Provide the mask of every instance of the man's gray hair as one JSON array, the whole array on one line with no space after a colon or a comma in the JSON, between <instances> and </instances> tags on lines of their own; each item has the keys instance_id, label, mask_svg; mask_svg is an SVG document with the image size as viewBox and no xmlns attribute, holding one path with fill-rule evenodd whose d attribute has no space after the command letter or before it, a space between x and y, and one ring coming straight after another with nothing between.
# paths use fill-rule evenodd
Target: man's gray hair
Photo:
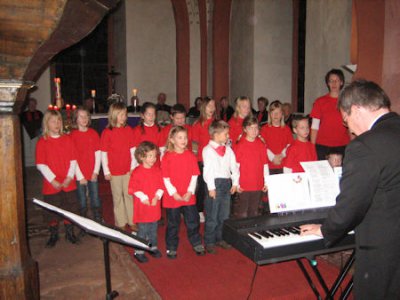
<instances>
[{"instance_id":1,"label":"man's gray hair","mask_svg":"<svg viewBox=\"0 0 400 300\"><path fill-rule=\"evenodd\" d=\"M338 108L345 112L345 113L350 114L352 105L354 105L368 108L373 111L377 110L381 108L386 108L390 109L391 102L389 98L380 86L375 83L371 81L363 80L355 80L343 89L339 96L338 103Z\"/></svg>"}]
</instances>

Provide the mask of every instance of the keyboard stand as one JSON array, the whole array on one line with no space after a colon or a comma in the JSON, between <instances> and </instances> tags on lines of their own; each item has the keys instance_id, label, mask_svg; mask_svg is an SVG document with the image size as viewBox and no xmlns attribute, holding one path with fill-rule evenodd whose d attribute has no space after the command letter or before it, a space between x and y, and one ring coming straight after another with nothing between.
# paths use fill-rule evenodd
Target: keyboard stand
<instances>
[{"instance_id":1,"label":"keyboard stand","mask_svg":"<svg viewBox=\"0 0 400 300\"><path fill-rule=\"evenodd\" d=\"M322 287L326 296L324 299L333 300L336 293L339 288L343 282L350 269L353 264L355 259L353 250L351 255L346 262L345 265L339 274L331 288L329 289L324 279L318 269L318 265L317 260L313 257L306 257L308 262ZM298 265L315 295L318 300L322 300L323 299L321 295L317 289L309 273L306 269L301 259L296 259ZM340 299L346 300L349 295L352 289L353 285L353 280L351 279L341 294Z\"/></svg>"}]
</instances>

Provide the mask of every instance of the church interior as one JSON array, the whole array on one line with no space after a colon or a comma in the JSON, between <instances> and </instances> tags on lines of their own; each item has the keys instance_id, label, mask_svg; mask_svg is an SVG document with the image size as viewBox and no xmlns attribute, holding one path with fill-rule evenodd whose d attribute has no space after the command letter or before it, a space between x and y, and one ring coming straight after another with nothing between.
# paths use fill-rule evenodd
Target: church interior
<instances>
[{"instance_id":1,"label":"church interior","mask_svg":"<svg viewBox=\"0 0 400 300\"><path fill-rule=\"evenodd\" d=\"M69 108L84 105L88 98L94 98L93 124L100 127L107 116L107 106L116 97L129 106L133 95L141 104L148 101L156 104L159 93L165 93L167 105L183 104L187 110L195 104L196 97L210 97L217 101L226 96L232 106L236 97L247 96L256 110L259 96L290 103L294 112L309 114L315 99L327 92L324 76L331 69L342 69L346 84L359 77L376 82L385 90L392 102L391 110L400 113L400 17L400 3L396 0L110 0L0 0L0 196L0 299L97 299L103 296L108 288L104 281L103 248L100 240L86 236L81 246L67 245L54 249L44 249L44 235L40 239L31 225L41 221L40 211L32 204L31 197L42 197L40 190L41 181L35 166L35 145L26 130L21 125L19 114L26 109L30 97L37 99L37 109L43 112L56 104L57 93L62 93L62 109L69 116ZM206 280L175 283L173 278L160 278L157 268L174 268L169 261L138 268L125 247L110 243L112 282L120 294L120 299L229 299L257 299L265 282L280 274L278 263L269 270L259 271L260 283L259 291L249 292L255 266L238 252L218 261L207 257L211 273L224 268L223 263L231 265L223 277L243 265L239 275L246 278L243 290L236 292L233 287L241 284L228 278L218 278L219 283L210 289ZM275 286L268 299L291 299L299 294L296 283L287 293ZM190 269L193 260L202 258L184 258L180 265ZM192 271L207 276L200 263ZM331 262L325 266L329 273L336 268ZM112 211L112 202L102 208ZM75 266L68 271L68 263ZM285 272L293 272L292 265ZM80 276L85 283L75 279ZM101 194L106 199L110 194Z\"/></svg>"}]
</instances>

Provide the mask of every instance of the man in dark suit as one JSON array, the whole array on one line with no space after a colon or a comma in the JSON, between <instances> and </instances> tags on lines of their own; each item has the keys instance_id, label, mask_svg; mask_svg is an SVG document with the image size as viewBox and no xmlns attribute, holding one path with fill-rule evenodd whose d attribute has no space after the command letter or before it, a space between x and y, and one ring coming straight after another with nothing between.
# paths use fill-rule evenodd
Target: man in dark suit
<instances>
[{"instance_id":1,"label":"man in dark suit","mask_svg":"<svg viewBox=\"0 0 400 300\"><path fill-rule=\"evenodd\" d=\"M331 209L327 218L322 225L314 224L301 226L302 234L315 234L323 236L327 246L332 245L351 230L355 229L356 245L356 258L354 280L354 294L356 299L400 299L400 151L400 115L390 111L390 100L382 89L374 83L360 80L352 83L340 93L338 105L344 121L356 138L347 146L344 161L342 178L340 184L341 191L337 199L336 206Z\"/></svg>"}]
</instances>

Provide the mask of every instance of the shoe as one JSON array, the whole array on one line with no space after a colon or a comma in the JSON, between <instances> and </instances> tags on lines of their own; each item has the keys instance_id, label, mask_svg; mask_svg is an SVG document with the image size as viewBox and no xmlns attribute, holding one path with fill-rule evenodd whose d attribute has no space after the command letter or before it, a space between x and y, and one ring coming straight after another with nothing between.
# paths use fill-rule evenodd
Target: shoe
<instances>
[{"instance_id":1,"label":"shoe","mask_svg":"<svg viewBox=\"0 0 400 300\"><path fill-rule=\"evenodd\" d=\"M199 219L200 223L204 223L205 221L205 217L203 212L199 212Z\"/></svg>"},{"instance_id":2,"label":"shoe","mask_svg":"<svg viewBox=\"0 0 400 300\"><path fill-rule=\"evenodd\" d=\"M149 253L152 257L157 258L161 258L162 256L161 252L157 249L153 250L153 251Z\"/></svg>"},{"instance_id":3,"label":"shoe","mask_svg":"<svg viewBox=\"0 0 400 300\"><path fill-rule=\"evenodd\" d=\"M134 253L134 257L137 261L141 263L145 263L148 262L148 258L144 255L146 254L140 254Z\"/></svg>"},{"instance_id":4,"label":"shoe","mask_svg":"<svg viewBox=\"0 0 400 300\"><path fill-rule=\"evenodd\" d=\"M194 246L193 248L196 254L196 255L200 256L204 256L205 254L205 249L203 245L201 244Z\"/></svg>"},{"instance_id":5,"label":"shoe","mask_svg":"<svg viewBox=\"0 0 400 300\"><path fill-rule=\"evenodd\" d=\"M177 257L177 252L174 250L167 250L166 253L168 258L171 259L176 259Z\"/></svg>"},{"instance_id":6,"label":"shoe","mask_svg":"<svg viewBox=\"0 0 400 300\"><path fill-rule=\"evenodd\" d=\"M133 225L128 225L128 230L132 232L137 232L138 230L138 226L135 224L131 224Z\"/></svg>"},{"instance_id":7,"label":"shoe","mask_svg":"<svg viewBox=\"0 0 400 300\"><path fill-rule=\"evenodd\" d=\"M79 239L75 236L74 232L74 228L72 224L66 224L65 227L66 231L65 235L65 239L72 244L77 244L79 243Z\"/></svg>"},{"instance_id":8,"label":"shoe","mask_svg":"<svg viewBox=\"0 0 400 300\"><path fill-rule=\"evenodd\" d=\"M58 226L50 226L49 229L50 233L50 237L47 242L45 246L47 248L53 248L56 244L59 238L58 231Z\"/></svg>"},{"instance_id":9,"label":"shoe","mask_svg":"<svg viewBox=\"0 0 400 300\"><path fill-rule=\"evenodd\" d=\"M217 241L216 245L226 250L229 249L230 249L233 247L225 241L223 240L222 240L218 242Z\"/></svg>"},{"instance_id":10,"label":"shoe","mask_svg":"<svg viewBox=\"0 0 400 300\"><path fill-rule=\"evenodd\" d=\"M210 254L215 254L217 253L216 249L214 245L207 245L206 247L206 251Z\"/></svg>"}]
</instances>

